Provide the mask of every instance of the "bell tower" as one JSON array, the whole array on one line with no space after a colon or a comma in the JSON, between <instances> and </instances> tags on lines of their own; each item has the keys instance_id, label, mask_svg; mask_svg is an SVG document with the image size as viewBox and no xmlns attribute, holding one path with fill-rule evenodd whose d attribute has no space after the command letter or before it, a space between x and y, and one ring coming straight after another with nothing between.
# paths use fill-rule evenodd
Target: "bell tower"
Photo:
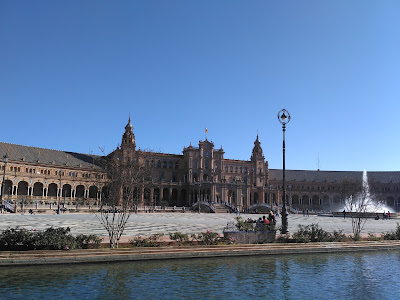
<instances>
[{"instance_id":1,"label":"bell tower","mask_svg":"<svg viewBox=\"0 0 400 300\"><path fill-rule=\"evenodd\" d=\"M252 170L252 177L251 175L253 187L262 187L265 185L266 181L266 167L265 160L261 146L261 142L259 141L258 132L257 135L252 152L251 160Z\"/></svg>"},{"instance_id":2,"label":"bell tower","mask_svg":"<svg viewBox=\"0 0 400 300\"><path fill-rule=\"evenodd\" d=\"M125 131L122 138L121 148L123 153L123 156L127 155L126 154L135 152L136 149L135 136L133 132L133 127L131 123L131 119L129 115L129 117L128 123L125 127Z\"/></svg>"}]
</instances>

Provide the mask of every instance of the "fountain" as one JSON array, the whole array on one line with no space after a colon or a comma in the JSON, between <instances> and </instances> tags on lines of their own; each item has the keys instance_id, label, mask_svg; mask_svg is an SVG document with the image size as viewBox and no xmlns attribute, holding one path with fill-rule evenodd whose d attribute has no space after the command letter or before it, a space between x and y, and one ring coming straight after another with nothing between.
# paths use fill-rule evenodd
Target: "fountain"
<instances>
[{"instance_id":1,"label":"fountain","mask_svg":"<svg viewBox=\"0 0 400 300\"><path fill-rule=\"evenodd\" d=\"M351 215L353 213L357 213L358 216L370 218L375 217L377 214L384 216L389 210L393 216L394 209L386 205L382 202L375 200L373 196L370 193L370 189L368 181L367 171L365 169L363 172L362 182L363 188L361 193L354 198L351 196L345 200L344 206L337 211L332 213L333 216L343 216L343 211Z\"/></svg>"}]
</instances>

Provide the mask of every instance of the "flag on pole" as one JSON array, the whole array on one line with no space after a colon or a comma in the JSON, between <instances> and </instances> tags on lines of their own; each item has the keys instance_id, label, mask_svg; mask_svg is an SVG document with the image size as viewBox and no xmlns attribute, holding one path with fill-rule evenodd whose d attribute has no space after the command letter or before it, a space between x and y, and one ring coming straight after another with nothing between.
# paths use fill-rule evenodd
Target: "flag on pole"
<instances>
[{"instance_id":1,"label":"flag on pole","mask_svg":"<svg viewBox=\"0 0 400 300\"><path fill-rule=\"evenodd\" d=\"M208 129L206 128L205 127L205 132L208 133Z\"/></svg>"}]
</instances>

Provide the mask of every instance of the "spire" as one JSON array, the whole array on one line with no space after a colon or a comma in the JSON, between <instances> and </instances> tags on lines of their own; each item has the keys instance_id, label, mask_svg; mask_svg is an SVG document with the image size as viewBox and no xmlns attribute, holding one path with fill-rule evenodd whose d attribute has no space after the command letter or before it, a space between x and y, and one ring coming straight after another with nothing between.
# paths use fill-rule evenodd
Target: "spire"
<instances>
[{"instance_id":1,"label":"spire","mask_svg":"<svg viewBox=\"0 0 400 300\"><path fill-rule=\"evenodd\" d=\"M129 116L128 123L125 127L125 131L122 138L122 142L121 146L132 145L135 149L135 137L133 131L133 126L131 123L130 113Z\"/></svg>"},{"instance_id":2,"label":"spire","mask_svg":"<svg viewBox=\"0 0 400 300\"><path fill-rule=\"evenodd\" d=\"M258 130L257 133L256 139L254 143L253 152L252 150L253 156L256 154L263 155L261 146L261 142L259 140Z\"/></svg>"},{"instance_id":3,"label":"spire","mask_svg":"<svg viewBox=\"0 0 400 300\"><path fill-rule=\"evenodd\" d=\"M125 131L127 132L128 131L133 131L133 125L131 123L131 118L129 113L129 116L128 123L125 127Z\"/></svg>"}]
</instances>

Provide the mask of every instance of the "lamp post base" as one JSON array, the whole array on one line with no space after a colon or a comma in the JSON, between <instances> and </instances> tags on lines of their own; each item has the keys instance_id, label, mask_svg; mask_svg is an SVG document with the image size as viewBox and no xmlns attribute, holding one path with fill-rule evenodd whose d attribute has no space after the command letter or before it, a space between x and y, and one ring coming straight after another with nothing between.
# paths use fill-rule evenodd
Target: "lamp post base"
<instances>
[{"instance_id":1,"label":"lamp post base","mask_svg":"<svg viewBox=\"0 0 400 300\"><path fill-rule=\"evenodd\" d=\"M282 225L281 234L287 234L288 232L288 214L285 207L282 210Z\"/></svg>"}]
</instances>

